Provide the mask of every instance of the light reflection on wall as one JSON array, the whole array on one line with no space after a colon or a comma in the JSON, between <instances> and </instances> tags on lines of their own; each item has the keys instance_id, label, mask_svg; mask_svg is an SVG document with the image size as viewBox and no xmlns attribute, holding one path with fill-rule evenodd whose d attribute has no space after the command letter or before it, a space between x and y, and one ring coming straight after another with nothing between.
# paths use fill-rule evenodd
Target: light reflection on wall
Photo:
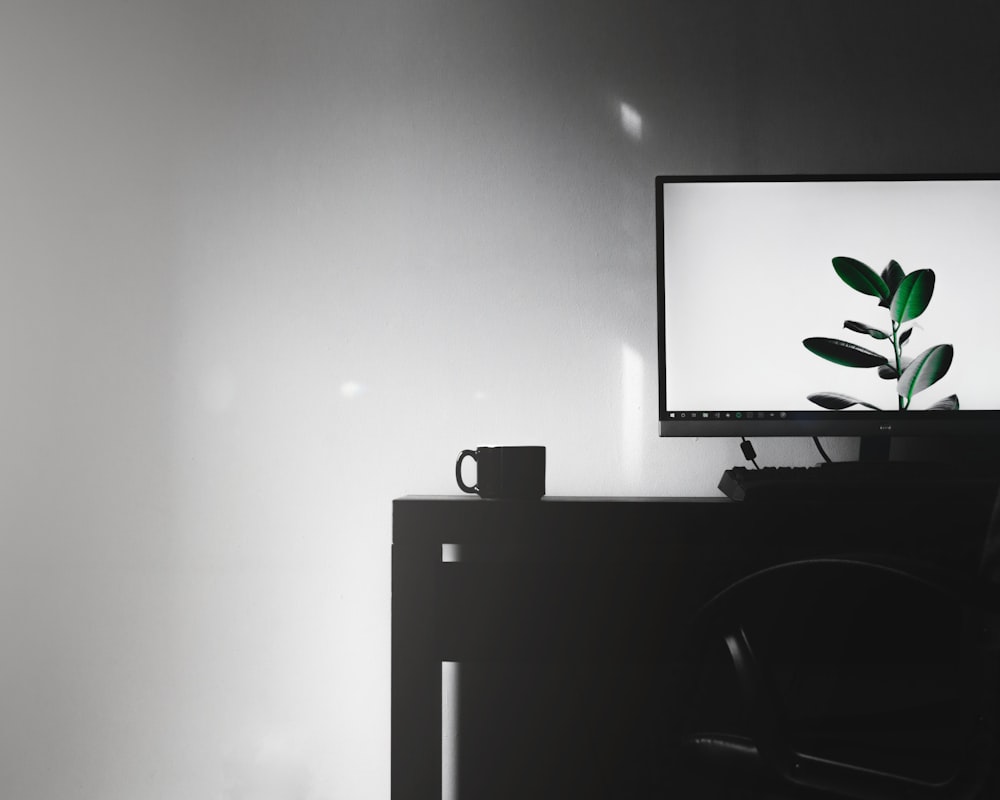
<instances>
[{"instance_id":1,"label":"light reflection on wall","mask_svg":"<svg viewBox=\"0 0 1000 800\"><path fill-rule=\"evenodd\" d=\"M622 459L624 471L628 481L636 481L641 477L643 464L644 444L648 437L649 431L644 421L643 406L645 391L643 359L639 353L625 342L622 346L622 370L621 374L622 390Z\"/></svg>"},{"instance_id":2,"label":"light reflection on wall","mask_svg":"<svg viewBox=\"0 0 1000 800\"><path fill-rule=\"evenodd\" d=\"M621 125L626 134L638 141L642 139L643 131L643 122L642 117L637 110L626 102L621 102L619 108Z\"/></svg>"},{"instance_id":3,"label":"light reflection on wall","mask_svg":"<svg viewBox=\"0 0 1000 800\"><path fill-rule=\"evenodd\" d=\"M340 395L346 399L354 399L366 393L367 389L363 384L353 380L342 383L340 387Z\"/></svg>"}]
</instances>

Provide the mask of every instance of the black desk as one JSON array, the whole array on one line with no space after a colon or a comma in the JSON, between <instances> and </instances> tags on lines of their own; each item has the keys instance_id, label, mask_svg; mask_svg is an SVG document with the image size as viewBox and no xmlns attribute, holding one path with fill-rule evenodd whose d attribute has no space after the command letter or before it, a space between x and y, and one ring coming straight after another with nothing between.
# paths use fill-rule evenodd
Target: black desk
<instances>
[{"instance_id":1,"label":"black desk","mask_svg":"<svg viewBox=\"0 0 1000 800\"><path fill-rule=\"evenodd\" d=\"M754 506L721 499L614 499L546 498L537 502L485 501L475 497L411 497L395 500L393 508L391 786L393 800L442 799L442 731L458 735L458 754L446 754L445 797L454 779L463 800L499 797L645 797L670 785L668 748L679 687L675 668L692 615L708 598L738 578L770 564L817 555L859 552L911 555L961 569L975 569L990 509L989 501L962 507L923 498L868 504ZM457 679L457 706L442 716L442 686L449 696Z\"/></svg>"}]
</instances>

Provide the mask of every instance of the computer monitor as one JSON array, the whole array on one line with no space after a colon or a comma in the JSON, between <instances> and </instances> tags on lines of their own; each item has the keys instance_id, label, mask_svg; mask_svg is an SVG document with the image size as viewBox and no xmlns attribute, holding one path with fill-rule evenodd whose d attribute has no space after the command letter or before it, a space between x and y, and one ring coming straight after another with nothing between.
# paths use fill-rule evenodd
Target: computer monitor
<instances>
[{"instance_id":1,"label":"computer monitor","mask_svg":"<svg viewBox=\"0 0 1000 800\"><path fill-rule=\"evenodd\" d=\"M666 176L656 177L659 392L660 436L918 436L995 435L1000 433L1000 175Z\"/></svg>"}]
</instances>

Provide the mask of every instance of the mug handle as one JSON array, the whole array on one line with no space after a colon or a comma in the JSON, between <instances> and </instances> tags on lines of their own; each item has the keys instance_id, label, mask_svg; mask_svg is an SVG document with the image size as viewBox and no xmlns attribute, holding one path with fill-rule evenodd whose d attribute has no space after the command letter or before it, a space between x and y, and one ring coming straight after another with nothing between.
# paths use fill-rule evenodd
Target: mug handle
<instances>
[{"instance_id":1,"label":"mug handle","mask_svg":"<svg viewBox=\"0 0 1000 800\"><path fill-rule=\"evenodd\" d=\"M456 479L459 487L463 492L470 493L478 493L478 484L470 487L465 484L462 478L461 470L463 461L465 457L470 456L475 461L477 461L476 452L472 450L463 450L460 454L456 463Z\"/></svg>"}]
</instances>

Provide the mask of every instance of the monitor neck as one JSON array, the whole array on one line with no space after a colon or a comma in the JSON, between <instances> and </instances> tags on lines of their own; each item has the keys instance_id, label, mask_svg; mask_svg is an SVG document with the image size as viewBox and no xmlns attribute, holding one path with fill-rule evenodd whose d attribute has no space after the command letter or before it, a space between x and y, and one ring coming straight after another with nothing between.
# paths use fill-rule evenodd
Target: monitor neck
<instances>
[{"instance_id":1,"label":"monitor neck","mask_svg":"<svg viewBox=\"0 0 1000 800\"><path fill-rule=\"evenodd\" d=\"M891 437L887 436L862 436L860 439L860 444L858 460L866 463L887 462L890 460L891 442Z\"/></svg>"}]
</instances>

